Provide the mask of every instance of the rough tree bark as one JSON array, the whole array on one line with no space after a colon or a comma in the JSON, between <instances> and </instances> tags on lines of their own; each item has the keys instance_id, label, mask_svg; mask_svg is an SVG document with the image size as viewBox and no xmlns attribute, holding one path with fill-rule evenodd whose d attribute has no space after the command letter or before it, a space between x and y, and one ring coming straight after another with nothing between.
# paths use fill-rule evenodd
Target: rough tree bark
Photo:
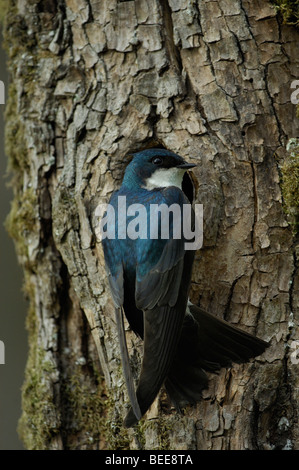
<instances>
[{"instance_id":1,"label":"rough tree bark","mask_svg":"<svg viewBox=\"0 0 299 470\"><path fill-rule=\"evenodd\" d=\"M169 0L102 1L90 0L10 0L5 25L5 37L12 80L6 116L6 148L13 174L15 196L7 224L16 244L19 261L24 268L25 287L30 303L28 322L30 351L23 390L23 414L20 421L20 433L28 449L93 449L104 448L133 449L298 449L298 367L293 348L298 334L298 244L283 209L281 188L282 168L288 157L287 141L299 136L295 105L290 102L292 80L298 78L298 53L299 33L295 27L283 25L268 0L219 0L215 1ZM112 306L103 266L101 247L95 236L95 208L119 186L129 153L157 143L198 164L195 172L199 185L197 201L204 204L204 247L197 253L190 298L209 311L272 343L264 355L249 364L236 366L213 377L201 403L179 415L171 408L163 391L137 429L124 430L121 425L128 403L122 372ZM132 364L137 375L142 349L141 342L128 332Z\"/></svg>"}]
</instances>

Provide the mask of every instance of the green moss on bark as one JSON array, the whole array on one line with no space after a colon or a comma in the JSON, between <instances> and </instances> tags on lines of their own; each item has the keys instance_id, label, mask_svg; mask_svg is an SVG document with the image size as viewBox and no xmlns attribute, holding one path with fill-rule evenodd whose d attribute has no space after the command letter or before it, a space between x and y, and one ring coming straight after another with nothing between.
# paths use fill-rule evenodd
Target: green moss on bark
<instances>
[{"instance_id":1,"label":"green moss on bark","mask_svg":"<svg viewBox=\"0 0 299 470\"><path fill-rule=\"evenodd\" d=\"M36 210L37 210L37 197L35 193L32 189L28 189L21 193L16 194L11 206L11 210L6 220L6 229L15 242L17 250L19 256L28 258L28 240L31 234L38 230Z\"/></svg>"},{"instance_id":2,"label":"green moss on bark","mask_svg":"<svg viewBox=\"0 0 299 470\"><path fill-rule=\"evenodd\" d=\"M142 449L144 447L146 440L146 434L151 431L157 436L157 446L152 450L170 450L169 434L173 428L173 424L172 420L165 418L167 417L160 416L156 419L152 420L145 420L147 419L141 420L138 424L137 433L137 437Z\"/></svg>"},{"instance_id":3,"label":"green moss on bark","mask_svg":"<svg viewBox=\"0 0 299 470\"><path fill-rule=\"evenodd\" d=\"M6 0L0 0L0 23L3 23L7 12L8 6L8 1Z\"/></svg>"},{"instance_id":4,"label":"green moss on bark","mask_svg":"<svg viewBox=\"0 0 299 470\"><path fill-rule=\"evenodd\" d=\"M284 24L299 26L299 1L297 0L271 0L274 5L276 10L281 16Z\"/></svg>"},{"instance_id":5,"label":"green moss on bark","mask_svg":"<svg viewBox=\"0 0 299 470\"><path fill-rule=\"evenodd\" d=\"M14 240L18 254L22 256L28 256L28 239L31 233L38 230L36 209L38 208L37 197L33 189L29 188L24 190L24 176L30 169L26 138L26 133L25 126L18 108L19 104L16 78L17 61L14 59L32 48L32 41L28 39L26 32L26 28L21 17L18 15L15 0L6 1L6 13L4 25L4 43L9 59L9 66L12 76L12 80L8 92L8 98L5 110L5 151L8 158L8 172L12 175L11 182L14 192L14 199L12 203L11 210L6 222L6 226L9 233ZM26 77L26 81L30 81L30 77Z\"/></svg>"},{"instance_id":6,"label":"green moss on bark","mask_svg":"<svg viewBox=\"0 0 299 470\"><path fill-rule=\"evenodd\" d=\"M89 381L86 374L82 369L85 365L76 364L72 370L62 382L62 393L66 415L70 417L70 420L66 420L62 434L69 450L74 450L78 448L78 441L81 449L93 449L102 447L105 440L105 434L103 430L105 426L104 410L107 402L103 396L103 380L98 371L93 368L92 377L92 381ZM94 377L97 378L95 386L94 382ZM76 436L80 436L79 440Z\"/></svg>"},{"instance_id":7,"label":"green moss on bark","mask_svg":"<svg viewBox=\"0 0 299 470\"><path fill-rule=\"evenodd\" d=\"M299 139L294 138L289 141L287 146L288 154L286 159L281 167L282 177L282 191L284 203L284 208L294 233L298 233L299 227Z\"/></svg>"},{"instance_id":8,"label":"green moss on bark","mask_svg":"<svg viewBox=\"0 0 299 470\"><path fill-rule=\"evenodd\" d=\"M107 419L103 428L106 437L107 447L105 447L109 450L130 450L130 437L127 429L123 425L123 419L119 416L115 417L115 406L112 401L108 414L108 419Z\"/></svg>"},{"instance_id":9,"label":"green moss on bark","mask_svg":"<svg viewBox=\"0 0 299 470\"><path fill-rule=\"evenodd\" d=\"M28 450L46 450L48 447L48 443L59 431L60 423L57 417L57 410L53 401L53 392L49 385L51 382L50 377L55 371L53 364L46 359L45 353L42 349L37 347L36 341L30 341L31 349L25 372L25 380L22 392L22 407L23 411L22 416L19 422L18 431L21 438Z\"/></svg>"},{"instance_id":10,"label":"green moss on bark","mask_svg":"<svg viewBox=\"0 0 299 470\"><path fill-rule=\"evenodd\" d=\"M34 42L27 33L27 28L22 17L18 14L17 3L13 0L5 0L6 13L4 20L4 45L7 51L9 68L11 75L11 81L8 92L8 98L5 110L5 151L8 158L8 171L11 177L11 184L14 194L10 212L6 220L6 228L14 241L17 253L24 270L24 292L29 302L29 309L27 317L27 327L29 334L29 353L26 367L24 384L22 390L22 416L19 422L19 434L27 449L47 449L47 443L59 429L59 424L55 407L53 391L50 386L50 378L54 371L53 364L48 360L45 352L37 342L37 322L35 308L35 290L33 278L35 268L33 258L29 254L29 239L39 235L38 196L32 187L24 185L25 175L30 175L30 165L26 139L26 130L20 107L18 80L22 74L27 74L28 70L16 72L22 55L32 50ZM31 92L25 87L32 79L32 74L24 77L25 90L28 94L27 99L31 100ZM1 9L3 1L0 5Z\"/></svg>"}]
</instances>

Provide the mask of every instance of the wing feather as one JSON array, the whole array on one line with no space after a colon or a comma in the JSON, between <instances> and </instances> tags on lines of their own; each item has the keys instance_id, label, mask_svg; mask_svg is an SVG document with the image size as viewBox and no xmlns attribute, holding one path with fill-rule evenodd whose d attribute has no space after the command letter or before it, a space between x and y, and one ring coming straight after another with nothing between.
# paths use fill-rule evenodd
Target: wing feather
<instances>
[{"instance_id":1,"label":"wing feather","mask_svg":"<svg viewBox=\"0 0 299 470\"><path fill-rule=\"evenodd\" d=\"M188 294L193 258L194 254L191 252L187 252L182 259L178 262L168 271L164 273L164 282L177 293L174 294L175 301L174 305L169 305L169 302L163 305L157 305L150 309L144 309L144 349L142 367L139 381L136 393L142 416L145 413L154 400L162 385L171 367L176 351L184 318ZM125 425L130 428L137 422L133 411L131 408L125 420ZM174 276L179 288L174 287L172 276ZM167 294L162 297L164 302L169 299ZM185 282L181 282L183 278Z\"/></svg>"},{"instance_id":2,"label":"wing feather","mask_svg":"<svg viewBox=\"0 0 299 470\"><path fill-rule=\"evenodd\" d=\"M127 346L124 324L124 313L122 308L124 297L124 278L122 265L119 265L115 275L113 276L108 268L107 269L108 278L110 289L115 306L115 315L122 362L123 372L129 397L133 412L137 420L138 420L142 417L136 394L134 383Z\"/></svg>"},{"instance_id":3,"label":"wing feather","mask_svg":"<svg viewBox=\"0 0 299 470\"><path fill-rule=\"evenodd\" d=\"M130 365L129 357L128 352L125 332L123 314L123 309L117 307L115 310L116 321L117 325L119 342L120 346L122 361L122 365L128 394L134 414L138 421L142 416L136 395L132 373Z\"/></svg>"},{"instance_id":4,"label":"wing feather","mask_svg":"<svg viewBox=\"0 0 299 470\"><path fill-rule=\"evenodd\" d=\"M142 310L154 308L157 305L161 306L167 304L172 306L176 303L178 296L184 261L184 240L178 239L173 239L166 242L160 258L157 263L143 276L140 274L145 270L142 264L137 264L135 298L137 307ZM149 250L152 248L149 245Z\"/></svg>"}]
</instances>

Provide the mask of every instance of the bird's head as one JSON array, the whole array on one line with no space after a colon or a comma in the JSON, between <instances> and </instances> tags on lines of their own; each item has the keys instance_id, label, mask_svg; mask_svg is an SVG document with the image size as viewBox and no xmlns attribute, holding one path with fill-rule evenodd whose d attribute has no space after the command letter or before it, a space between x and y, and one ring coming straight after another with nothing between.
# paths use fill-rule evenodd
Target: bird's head
<instances>
[{"instance_id":1,"label":"bird's head","mask_svg":"<svg viewBox=\"0 0 299 470\"><path fill-rule=\"evenodd\" d=\"M172 186L176 186L181 189L184 175L187 170L197 166L193 164L188 163L180 156L170 151L164 149L150 148L134 154L132 160L126 169L123 181L123 185L134 189L142 188L150 190Z\"/></svg>"}]
</instances>

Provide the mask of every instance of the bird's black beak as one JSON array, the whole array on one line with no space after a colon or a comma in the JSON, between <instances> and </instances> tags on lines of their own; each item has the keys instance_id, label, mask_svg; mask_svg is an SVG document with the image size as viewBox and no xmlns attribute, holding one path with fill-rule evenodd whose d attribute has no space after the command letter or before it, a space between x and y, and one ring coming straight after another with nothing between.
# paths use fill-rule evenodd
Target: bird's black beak
<instances>
[{"instance_id":1,"label":"bird's black beak","mask_svg":"<svg viewBox=\"0 0 299 470\"><path fill-rule=\"evenodd\" d=\"M187 170L193 168L197 166L196 164L186 163L182 163L184 164L177 165L177 168L183 169Z\"/></svg>"}]
</instances>

